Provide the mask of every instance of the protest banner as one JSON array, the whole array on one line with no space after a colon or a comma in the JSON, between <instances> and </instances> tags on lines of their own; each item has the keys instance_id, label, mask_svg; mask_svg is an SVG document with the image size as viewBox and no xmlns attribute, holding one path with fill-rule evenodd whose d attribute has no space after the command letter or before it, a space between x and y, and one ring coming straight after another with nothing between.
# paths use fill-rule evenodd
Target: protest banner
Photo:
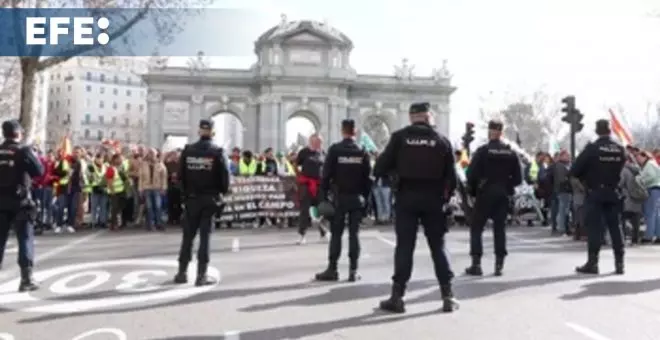
<instances>
[{"instance_id":1,"label":"protest banner","mask_svg":"<svg viewBox=\"0 0 660 340\"><path fill-rule=\"evenodd\" d=\"M296 204L296 185L294 177L267 176L253 176L251 177L232 177L230 184L230 193L224 197L225 207L220 217L220 222L234 222L251 221L257 218L263 217L272 218L283 218L296 217L300 214Z\"/></svg>"},{"instance_id":2,"label":"protest banner","mask_svg":"<svg viewBox=\"0 0 660 340\"><path fill-rule=\"evenodd\" d=\"M513 197L514 203L513 210L514 208L514 219L521 221L534 221L539 220L539 210L542 205L540 201L535 198L533 187L527 184L523 184L515 188L515 193ZM449 204L455 217L463 218L464 216L462 197L457 191L450 200Z\"/></svg>"}]
</instances>

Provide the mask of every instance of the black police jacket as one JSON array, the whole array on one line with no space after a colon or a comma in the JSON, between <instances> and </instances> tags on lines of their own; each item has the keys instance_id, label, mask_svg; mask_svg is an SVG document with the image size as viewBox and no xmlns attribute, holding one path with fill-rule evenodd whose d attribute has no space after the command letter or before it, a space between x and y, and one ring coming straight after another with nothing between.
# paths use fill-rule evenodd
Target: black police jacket
<instances>
[{"instance_id":1,"label":"black police jacket","mask_svg":"<svg viewBox=\"0 0 660 340\"><path fill-rule=\"evenodd\" d=\"M362 195L366 200L371 190L371 165L369 155L357 145L353 139L348 138L332 145L328 150L323 167L321 185L321 193L327 195L331 187L335 188L337 194L342 195Z\"/></svg>"},{"instance_id":2,"label":"black police jacket","mask_svg":"<svg viewBox=\"0 0 660 340\"><path fill-rule=\"evenodd\" d=\"M185 197L202 196L216 196L220 194L226 194L229 189L229 175L222 148L218 147L209 138L202 138L197 142L186 146L182 152L179 160L180 168L179 172L182 192Z\"/></svg>"}]
</instances>

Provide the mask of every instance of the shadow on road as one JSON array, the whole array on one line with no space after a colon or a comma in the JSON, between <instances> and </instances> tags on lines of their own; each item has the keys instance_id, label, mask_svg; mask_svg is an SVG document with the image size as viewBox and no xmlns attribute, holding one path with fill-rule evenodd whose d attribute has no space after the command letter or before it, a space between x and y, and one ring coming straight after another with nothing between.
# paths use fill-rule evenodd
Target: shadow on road
<instances>
[{"instance_id":1,"label":"shadow on road","mask_svg":"<svg viewBox=\"0 0 660 340\"><path fill-rule=\"evenodd\" d=\"M386 316L386 314L376 311L370 314L341 319L335 320L269 328L244 332L240 333L240 340L268 340L299 339L333 332L344 329L367 326L370 326L407 320L443 314L438 310L433 310L420 313L409 314L401 316ZM221 340L226 338L221 335L210 335L206 336L188 336L168 337L152 339L150 340Z\"/></svg>"},{"instance_id":2,"label":"shadow on road","mask_svg":"<svg viewBox=\"0 0 660 340\"><path fill-rule=\"evenodd\" d=\"M582 286L582 290L575 293L562 295L560 298L563 300L577 300L592 297L603 296L632 295L645 293L660 289L660 278L656 279L640 281L619 281L597 282L587 284Z\"/></svg>"}]
</instances>

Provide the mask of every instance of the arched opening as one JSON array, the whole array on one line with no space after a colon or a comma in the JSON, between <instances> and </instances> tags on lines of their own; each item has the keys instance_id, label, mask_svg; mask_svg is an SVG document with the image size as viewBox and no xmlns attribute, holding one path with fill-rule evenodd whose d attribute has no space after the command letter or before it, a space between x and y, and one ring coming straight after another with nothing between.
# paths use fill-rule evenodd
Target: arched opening
<instances>
[{"instance_id":1,"label":"arched opening","mask_svg":"<svg viewBox=\"0 0 660 340\"><path fill-rule=\"evenodd\" d=\"M320 124L312 112L297 112L289 117L286 124L286 146L289 150L298 148L299 147L303 147L307 145L307 141L310 136L318 131Z\"/></svg>"},{"instance_id":2,"label":"arched opening","mask_svg":"<svg viewBox=\"0 0 660 340\"><path fill-rule=\"evenodd\" d=\"M240 119L232 112L224 111L226 112L220 112L214 113L211 117L214 123L214 142L226 150L236 147L243 148L244 144L245 127Z\"/></svg>"},{"instance_id":3,"label":"arched opening","mask_svg":"<svg viewBox=\"0 0 660 340\"><path fill-rule=\"evenodd\" d=\"M389 127L385 120L381 117L374 115L365 118L362 124L362 132L370 137L379 150L384 149L388 142L391 134Z\"/></svg>"}]
</instances>

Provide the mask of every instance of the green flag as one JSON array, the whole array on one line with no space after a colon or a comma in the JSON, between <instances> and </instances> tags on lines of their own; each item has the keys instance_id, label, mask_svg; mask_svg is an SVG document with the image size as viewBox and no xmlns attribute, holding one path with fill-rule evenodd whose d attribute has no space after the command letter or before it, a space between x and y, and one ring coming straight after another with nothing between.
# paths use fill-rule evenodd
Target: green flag
<instances>
[{"instance_id":1,"label":"green flag","mask_svg":"<svg viewBox=\"0 0 660 340\"><path fill-rule=\"evenodd\" d=\"M359 139L358 144L368 152L374 152L378 151L378 149L376 145L369 135L365 132L363 130L360 134L360 138Z\"/></svg>"}]
</instances>

